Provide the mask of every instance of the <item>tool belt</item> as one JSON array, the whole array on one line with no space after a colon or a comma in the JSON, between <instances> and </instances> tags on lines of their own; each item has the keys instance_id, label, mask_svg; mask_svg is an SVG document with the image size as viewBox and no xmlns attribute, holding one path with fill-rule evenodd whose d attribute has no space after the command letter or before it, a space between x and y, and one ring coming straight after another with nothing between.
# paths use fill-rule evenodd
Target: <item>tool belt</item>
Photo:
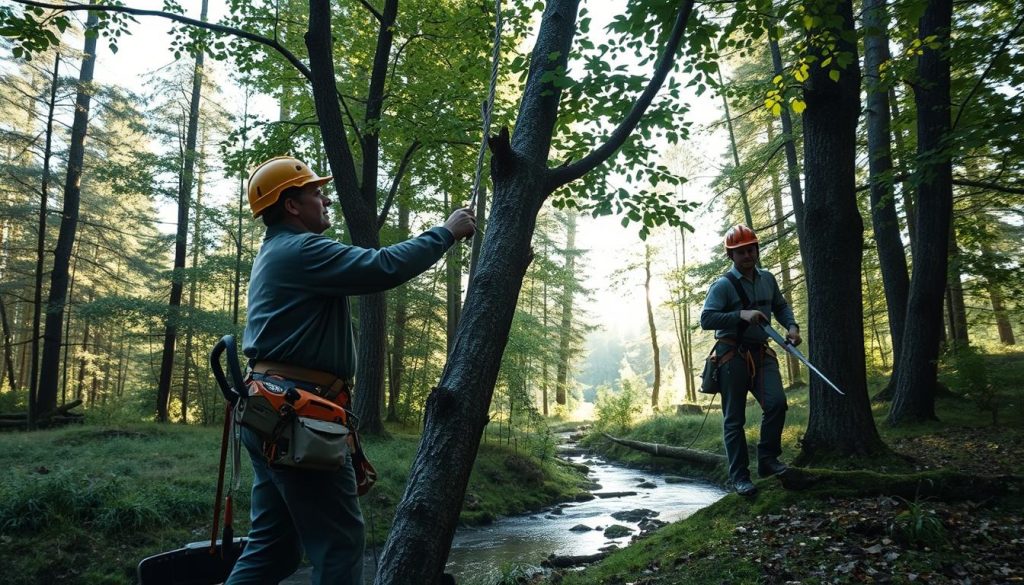
<instances>
[{"instance_id":1,"label":"tool belt","mask_svg":"<svg viewBox=\"0 0 1024 585\"><path fill-rule=\"evenodd\" d=\"M313 470L332 471L339 469L351 453L359 495L365 494L376 481L377 473L363 452L354 423L355 416L347 409L351 403L350 383L332 374L281 363L264 361L253 363L245 381L248 397L238 401L235 411L236 421L256 433L263 442L263 454L271 465Z\"/></svg>"},{"instance_id":2,"label":"tool belt","mask_svg":"<svg viewBox=\"0 0 1024 585\"><path fill-rule=\"evenodd\" d=\"M331 401L338 402L341 407L348 407L352 385L351 381L339 377L329 373L278 362L266 361L259 361L252 364L250 368L253 373L262 374L289 379L305 389ZM336 398L343 395L343 403Z\"/></svg>"},{"instance_id":3,"label":"tool belt","mask_svg":"<svg viewBox=\"0 0 1024 585\"><path fill-rule=\"evenodd\" d=\"M761 357L767 356L777 360L777 353L765 343L739 343L735 338L719 338L709 353L701 376L702 380L700 391L707 394L715 394L720 392L719 368L740 355L746 362L748 370L753 380L759 365L755 363L753 353L758 352ZM722 353L717 353L720 343L730 347Z\"/></svg>"}]
</instances>

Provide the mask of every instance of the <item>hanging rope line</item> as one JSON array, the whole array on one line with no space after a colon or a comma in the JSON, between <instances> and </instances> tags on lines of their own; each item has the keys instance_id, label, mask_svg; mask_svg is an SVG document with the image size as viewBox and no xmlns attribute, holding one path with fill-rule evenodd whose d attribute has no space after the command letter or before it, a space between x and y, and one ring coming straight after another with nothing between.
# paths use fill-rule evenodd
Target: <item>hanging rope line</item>
<instances>
[{"instance_id":1,"label":"hanging rope line","mask_svg":"<svg viewBox=\"0 0 1024 585\"><path fill-rule=\"evenodd\" d=\"M480 192L484 159L487 149L487 144L490 131L491 117L495 96L500 56L501 36L501 31L503 23L501 8L501 0L495 0L495 23L493 39L492 60L492 66L487 99L482 105L483 133L477 159L472 190L472 199L468 206L472 209L476 207L477 200Z\"/></svg>"}]
</instances>

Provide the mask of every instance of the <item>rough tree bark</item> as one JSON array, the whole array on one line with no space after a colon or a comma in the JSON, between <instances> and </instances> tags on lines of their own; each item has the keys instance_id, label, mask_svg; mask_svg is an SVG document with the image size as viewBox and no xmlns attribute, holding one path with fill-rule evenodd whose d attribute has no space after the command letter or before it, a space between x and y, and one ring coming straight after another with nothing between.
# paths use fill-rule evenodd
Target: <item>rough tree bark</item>
<instances>
[{"instance_id":1,"label":"rough tree bark","mask_svg":"<svg viewBox=\"0 0 1024 585\"><path fill-rule=\"evenodd\" d=\"M918 155L917 224L913 266L907 310L908 315L895 392L888 418L890 424L935 419L934 405L943 298L947 276L948 242L952 217L952 170L949 152L943 143L950 127L950 64L944 52L949 43L952 18L952 0L930 0L919 22L919 34L921 38L935 34L943 49L934 50L925 46L917 64L917 77L914 90L918 116Z\"/></svg>"},{"instance_id":2,"label":"rough tree bark","mask_svg":"<svg viewBox=\"0 0 1024 585\"><path fill-rule=\"evenodd\" d=\"M803 126L806 183L805 228L802 235L808 298L808 345L815 364L846 392L846 396L837 394L815 375L810 378L810 410L807 430L802 443L800 462L810 462L829 454L868 455L885 449L873 421L867 390L864 349L861 277L863 222L857 207L855 175L856 129L859 112L860 71L857 62L852 5L851 0L825 4L809 3L804 5L810 14L822 9L830 12L821 15L826 22L835 15L842 24L838 29L822 31L834 36L838 51L852 55L851 63L840 71L838 81L830 80L830 72L820 65L822 57L810 67L810 77L804 92L806 104Z\"/></svg>"},{"instance_id":3,"label":"rough tree bark","mask_svg":"<svg viewBox=\"0 0 1024 585\"><path fill-rule=\"evenodd\" d=\"M34 411L38 389L42 318L42 298L44 271L46 225L49 211L48 206L49 185L51 172L50 165L52 150L53 124L56 101L56 95L59 79L60 52L56 51L49 98L40 193L40 203L37 233L37 259L35 271L31 349L31 363L29 385L28 418L28 428L33 430L36 415Z\"/></svg>"},{"instance_id":4,"label":"rough tree bark","mask_svg":"<svg viewBox=\"0 0 1024 585\"><path fill-rule=\"evenodd\" d=\"M868 140L871 216L885 295L894 366L898 365L906 314L906 307L909 284L907 265L896 208L893 184L891 120L888 91L881 83L880 66L889 60L887 0L866 0L864 4L866 105L865 114ZM893 380L897 377L894 371L889 383L874 399L887 399L891 397Z\"/></svg>"},{"instance_id":5,"label":"rough tree bark","mask_svg":"<svg viewBox=\"0 0 1024 585\"><path fill-rule=\"evenodd\" d=\"M51 412L57 407L57 384L62 336L61 330L68 293L69 265L75 242L79 214L84 147L88 124L97 40L95 36L86 35L85 40L69 148L61 222L54 257L54 265L51 275L45 322L43 352L40 369L39 388L34 412L38 414ZM94 28L98 22L97 14L89 11L85 29Z\"/></svg>"},{"instance_id":6,"label":"rough tree bark","mask_svg":"<svg viewBox=\"0 0 1024 585\"><path fill-rule=\"evenodd\" d=\"M549 168L550 147L562 90L541 78L547 70L566 65L575 32L579 0L549 0L543 14L518 115L514 138L504 129L491 142L492 210L478 268L470 285L456 339L440 381L427 400L424 430L403 498L396 510L392 531L383 552L375 584L435 583L439 580L449 552L470 473L488 415L489 406L524 274L531 258L530 245L538 213L546 198L558 187L579 178L612 155L629 136L671 68L693 3L689 0L682 1L673 31L652 79L628 115L605 144L573 164Z\"/></svg>"}]
</instances>

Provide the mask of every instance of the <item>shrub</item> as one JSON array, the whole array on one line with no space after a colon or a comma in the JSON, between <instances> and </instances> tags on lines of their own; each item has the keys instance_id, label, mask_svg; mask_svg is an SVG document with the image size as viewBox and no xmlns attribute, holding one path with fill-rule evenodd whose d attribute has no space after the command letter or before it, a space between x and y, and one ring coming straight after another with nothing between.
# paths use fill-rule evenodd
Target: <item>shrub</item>
<instances>
[{"instance_id":1,"label":"shrub","mask_svg":"<svg viewBox=\"0 0 1024 585\"><path fill-rule=\"evenodd\" d=\"M597 419L596 425L599 430L605 430L619 433L623 433L631 428L636 417L642 412L644 403L643 397L638 387L640 383L624 379L622 391L616 392L604 387L598 389L598 396L595 408Z\"/></svg>"}]
</instances>

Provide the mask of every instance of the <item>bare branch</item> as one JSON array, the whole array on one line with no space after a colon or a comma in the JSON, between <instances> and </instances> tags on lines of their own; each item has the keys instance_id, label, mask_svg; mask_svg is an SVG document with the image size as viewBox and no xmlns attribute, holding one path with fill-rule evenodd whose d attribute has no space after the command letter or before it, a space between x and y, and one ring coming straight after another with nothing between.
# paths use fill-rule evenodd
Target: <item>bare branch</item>
<instances>
[{"instance_id":1,"label":"bare branch","mask_svg":"<svg viewBox=\"0 0 1024 585\"><path fill-rule=\"evenodd\" d=\"M682 40L683 33L693 7L694 0L682 0L674 25L667 43L653 74L643 92L633 105L632 109L609 137L607 141L577 162L551 171L549 181L551 187L556 188L579 178L607 160L624 144L638 124L675 63L676 55Z\"/></svg>"},{"instance_id":2,"label":"bare branch","mask_svg":"<svg viewBox=\"0 0 1024 585\"><path fill-rule=\"evenodd\" d=\"M362 4L373 16L378 22L383 22L383 15L376 9L366 0L360 0L360 4Z\"/></svg>"},{"instance_id":3,"label":"bare branch","mask_svg":"<svg viewBox=\"0 0 1024 585\"><path fill-rule=\"evenodd\" d=\"M402 179L406 173L409 164L414 154L422 144L418 140L414 140L406 150L394 177L386 200L378 217L378 229L382 228L395 198Z\"/></svg>"},{"instance_id":4,"label":"bare branch","mask_svg":"<svg viewBox=\"0 0 1024 585\"><path fill-rule=\"evenodd\" d=\"M240 29L218 24L205 22L174 13L156 10L149 10L120 6L72 4L61 5L33 0L12 0L18 4L60 11L86 11L124 13L136 16L150 16L159 17L219 33L250 40L274 50L282 56L300 72L307 80L312 81L312 76L309 68L290 51L275 39L271 39Z\"/></svg>"}]
</instances>

